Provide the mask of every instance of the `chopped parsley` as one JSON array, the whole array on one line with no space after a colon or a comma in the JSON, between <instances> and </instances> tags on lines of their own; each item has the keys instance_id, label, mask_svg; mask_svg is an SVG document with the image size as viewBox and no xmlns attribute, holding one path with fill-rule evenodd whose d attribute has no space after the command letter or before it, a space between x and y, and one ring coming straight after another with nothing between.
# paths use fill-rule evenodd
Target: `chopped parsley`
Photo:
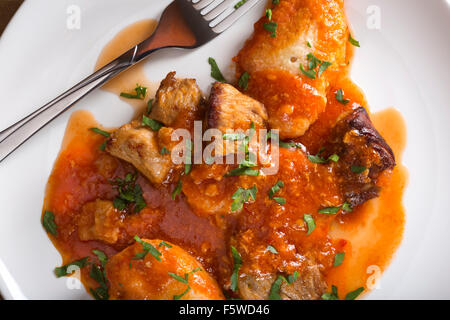
<instances>
[{"instance_id":1,"label":"chopped parsley","mask_svg":"<svg viewBox=\"0 0 450 320\"><path fill-rule=\"evenodd\" d=\"M270 9L266 9L265 11L265 15L268 19L270 22L272 18L272 10Z\"/></svg>"},{"instance_id":2,"label":"chopped parsley","mask_svg":"<svg viewBox=\"0 0 450 320\"><path fill-rule=\"evenodd\" d=\"M172 248L173 246L169 244L164 241L161 241L158 246L161 247L161 246L165 246L169 248Z\"/></svg>"},{"instance_id":3,"label":"chopped parsley","mask_svg":"<svg viewBox=\"0 0 450 320\"><path fill-rule=\"evenodd\" d=\"M346 294L345 300L354 300L364 291L364 287L361 287L357 289Z\"/></svg>"},{"instance_id":4,"label":"chopped parsley","mask_svg":"<svg viewBox=\"0 0 450 320\"><path fill-rule=\"evenodd\" d=\"M223 139L226 140L234 141L238 140L242 140L247 136L243 133L226 133L224 134L223 135Z\"/></svg>"},{"instance_id":5,"label":"chopped parsley","mask_svg":"<svg viewBox=\"0 0 450 320\"><path fill-rule=\"evenodd\" d=\"M308 65L308 71L304 69L303 64L300 64L300 69L303 74L312 79L319 78L322 74L328 67L332 65L332 63L327 61L323 61L319 59L311 53L308 53L307 57ZM319 69L316 71L317 67Z\"/></svg>"},{"instance_id":6,"label":"chopped parsley","mask_svg":"<svg viewBox=\"0 0 450 320\"><path fill-rule=\"evenodd\" d=\"M248 0L242 0L240 1L234 5L234 8L237 9L246 3Z\"/></svg>"},{"instance_id":7,"label":"chopped parsley","mask_svg":"<svg viewBox=\"0 0 450 320\"><path fill-rule=\"evenodd\" d=\"M96 255L100 262L102 267L104 268L105 267L108 260L108 258L106 254L102 251L97 249L95 249L91 251Z\"/></svg>"},{"instance_id":8,"label":"chopped parsley","mask_svg":"<svg viewBox=\"0 0 450 320\"><path fill-rule=\"evenodd\" d=\"M310 235L316 227L315 221L311 214L304 214L304 221L306 222L308 229L307 235Z\"/></svg>"},{"instance_id":9,"label":"chopped parsley","mask_svg":"<svg viewBox=\"0 0 450 320\"><path fill-rule=\"evenodd\" d=\"M331 155L326 159L320 156L320 154L326 149L322 148L316 155L309 155L307 156L309 160L313 163L323 164L328 162L331 161L336 162L339 160L339 156L337 154L333 154Z\"/></svg>"},{"instance_id":10,"label":"chopped parsley","mask_svg":"<svg viewBox=\"0 0 450 320\"><path fill-rule=\"evenodd\" d=\"M335 256L334 262L333 266L335 267L340 266L343 262L345 258L345 252L339 252L341 253L337 253Z\"/></svg>"},{"instance_id":11,"label":"chopped parsley","mask_svg":"<svg viewBox=\"0 0 450 320\"><path fill-rule=\"evenodd\" d=\"M286 199L282 197L275 197L272 199L276 201L275 202L281 205L284 205L286 203Z\"/></svg>"},{"instance_id":12,"label":"chopped parsley","mask_svg":"<svg viewBox=\"0 0 450 320\"><path fill-rule=\"evenodd\" d=\"M360 174L366 170L367 168L364 166L351 166L351 170L353 173Z\"/></svg>"},{"instance_id":13,"label":"chopped parsley","mask_svg":"<svg viewBox=\"0 0 450 320\"><path fill-rule=\"evenodd\" d=\"M96 300L108 300L109 298L107 282L107 278L105 272L104 267L99 266L95 265L92 265L90 272L90 277L94 280L99 283L100 287L99 287L95 289L90 288L90 291Z\"/></svg>"},{"instance_id":14,"label":"chopped parsley","mask_svg":"<svg viewBox=\"0 0 450 320\"><path fill-rule=\"evenodd\" d=\"M353 46L360 47L359 41L355 40L351 35L350 33L349 35L348 40Z\"/></svg>"},{"instance_id":15,"label":"chopped parsley","mask_svg":"<svg viewBox=\"0 0 450 320\"><path fill-rule=\"evenodd\" d=\"M311 44L308 40L307 45L309 48L312 48Z\"/></svg>"},{"instance_id":16,"label":"chopped parsley","mask_svg":"<svg viewBox=\"0 0 450 320\"><path fill-rule=\"evenodd\" d=\"M249 201L249 199L256 200L257 190L257 188L255 184L252 188L248 189L246 189L239 187L237 191L233 194L232 199L234 200L231 207L232 212L242 209L244 203Z\"/></svg>"},{"instance_id":17,"label":"chopped parsley","mask_svg":"<svg viewBox=\"0 0 450 320\"><path fill-rule=\"evenodd\" d=\"M259 174L259 170L248 167L241 164L240 164L238 168L236 168L225 174L226 177L243 175L254 176L258 176Z\"/></svg>"},{"instance_id":18,"label":"chopped parsley","mask_svg":"<svg viewBox=\"0 0 450 320\"><path fill-rule=\"evenodd\" d=\"M276 5L277 4L279 4L279 0L272 0L272 3Z\"/></svg>"},{"instance_id":19,"label":"chopped parsley","mask_svg":"<svg viewBox=\"0 0 450 320\"><path fill-rule=\"evenodd\" d=\"M147 254L150 253L157 261L161 261L161 252L159 251L151 244L142 240L136 235L134 238L135 240L143 246L144 250L145 251L137 253L135 257L133 259L137 260L140 259L144 259Z\"/></svg>"},{"instance_id":20,"label":"chopped parsley","mask_svg":"<svg viewBox=\"0 0 450 320\"><path fill-rule=\"evenodd\" d=\"M339 300L337 288L334 284L333 286L332 284L331 293L324 293L321 297L322 299L327 300Z\"/></svg>"},{"instance_id":21,"label":"chopped parsley","mask_svg":"<svg viewBox=\"0 0 450 320\"><path fill-rule=\"evenodd\" d=\"M138 84L136 84L136 88L134 89L135 93L133 94L127 93L123 93L125 92L120 93L120 96L125 98L132 99L138 99L143 100L145 97L147 92L147 88L145 87L143 87Z\"/></svg>"},{"instance_id":22,"label":"chopped parsley","mask_svg":"<svg viewBox=\"0 0 450 320\"><path fill-rule=\"evenodd\" d=\"M325 293L322 295L322 299L327 300L340 300L338 296L337 287L334 285L332 285L332 288L331 293ZM364 291L364 287L361 287L357 289L346 294L348 295L345 296L345 300L354 300Z\"/></svg>"},{"instance_id":23,"label":"chopped parsley","mask_svg":"<svg viewBox=\"0 0 450 320\"><path fill-rule=\"evenodd\" d=\"M74 261L66 265L60 267L56 267L54 270L55 275L59 278L60 277L66 276L73 273L75 270L69 267L77 267L80 269L84 267L88 264L89 257L84 257L84 258Z\"/></svg>"},{"instance_id":24,"label":"chopped parsley","mask_svg":"<svg viewBox=\"0 0 450 320\"><path fill-rule=\"evenodd\" d=\"M269 191L269 199L273 199L274 194L279 191L284 187L284 185L283 181L279 180Z\"/></svg>"},{"instance_id":25,"label":"chopped parsley","mask_svg":"<svg viewBox=\"0 0 450 320\"><path fill-rule=\"evenodd\" d=\"M340 207L338 206L336 207L325 207L318 210L319 213L324 214L336 214L340 209Z\"/></svg>"},{"instance_id":26,"label":"chopped parsley","mask_svg":"<svg viewBox=\"0 0 450 320\"><path fill-rule=\"evenodd\" d=\"M243 90L246 91L248 88L248 83L250 78L250 74L248 72L244 72L241 76L238 82L239 87Z\"/></svg>"},{"instance_id":27,"label":"chopped parsley","mask_svg":"<svg viewBox=\"0 0 450 320\"><path fill-rule=\"evenodd\" d=\"M108 138L109 136L110 138L110 133L102 130L98 128L90 128L90 130L103 136ZM107 148L106 147L107 140L101 145L100 145L99 149L102 151L103 151Z\"/></svg>"},{"instance_id":28,"label":"chopped parsley","mask_svg":"<svg viewBox=\"0 0 450 320\"><path fill-rule=\"evenodd\" d=\"M94 127L95 128L91 128L88 130L90 130L101 135L105 137L109 137L110 135L110 133Z\"/></svg>"},{"instance_id":29,"label":"chopped parsley","mask_svg":"<svg viewBox=\"0 0 450 320\"><path fill-rule=\"evenodd\" d=\"M137 172L133 173L128 173L124 179L118 178L109 182L118 190L119 194L114 198L113 203L115 208L121 211L133 209L134 214L139 212L147 206L144 197L143 199L143 194L142 189L136 182L137 176Z\"/></svg>"},{"instance_id":30,"label":"chopped parsley","mask_svg":"<svg viewBox=\"0 0 450 320\"><path fill-rule=\"evenodd\" d=\"M233 261L234 264L233 271L232 275L230 279L231 285L231 290L235 292L238 290L239 270L241 268L242 264L242 259L240 254L234 246L231 246Z\"/></svg>"},{"instance_id":31,"label":"chopped parsley","mask_svg":"<svg viewBox=\"0 0 450 320\"><path fill-rule=\"evenodd\" d=\"M269 22L264 24L263 26L265 30L269 32L271 37L274 38L276 37L277 26L278 26L276 22L271 21Z\"/></svg>"},{"instance_id":32,"label":"chopped parsley","mask_svg":"<svg viewBox=\"0 0 450 320\"><path fill-rule=\"evenodd\" d=\"M209 65L210 63L211 69L211 77L217 81L224 83L226 83L226 81L217 64L215 60L211 56L208 60Z\"/></svg>"},{"instance_id":33,"label":"chopped parsley","mask_svg":"<svg viewBox=\"0 0 450 320\"><path fill-rule=\"evenodd\" d=\"M173 191L171 195L173 201L177 197L180 193L181 195L182 187L182 182L180 179L177 184L177 185Z\"/></svg>"},{"instance_id":34,"label":"chopped parsley","mask_svg":"<svg viewBox=\"0 0 450 320\"><path fill-rule=\"evenodd\" d=\"M184 174L187 175L189 174L192 168L192 156L193 142L190 140L186 140L186 150L185 163Z\"/></svg>"},{"instance_id":35,"label":"chopped parsley","mask_svg":"<svg viewBox=\"0 0 450 320\"><path fill-rule=\"evenodd\" d=\"M170 153L166 148L167 147L163 146L160 152L161 155L171 154Z\"/></svg>"},{"instance_id":36,"label":"chopped parsley","mask_svg":"<svg viewBox=\"0 0 450 320\"><path fill-rule=\"evenodd\" d=\"M345 105L346 104L351 100L345 99L343 97L343 93L342 89L338 89L336 92L336 100L341 103Z\"/></svg>"},{"instance_id":37,"label":"chopped parsley","mask_svg":"<svg viewBox=\"0 0 450 320\"><path fill-rule=\"evenodd\" d=\"M341 209L346 212L350 212L353 210L350 204L346 202L340 206L332 207L325 207L318 210L319 213L324 214L334 214L338 213L340 209Z\"/></svg>"},{"instance_id":38,"label":"chopped parsley","mask_svg":"<svg viewBox=\"0 0 450 320\"><path fill-rule=\"evenodd\" d=\"M160 122L152 119L144 115L143 116L142 121L142 125L150 127L153 131L157 131L160 130L163 126L164 125Z\"/></svg>"},{"instance_id":39,"label":"chopped parsley","mask_svg":"<svg viewBox=\"0 0 450 320\"><path fill-rule=\"evenodd\" d=\"M269 245L268 245L266 249L266 250L272 252L270 253L278 254L278 252L273 246Z\"/></svg>"},{"instance_id":40,"label":"chopped parsley","mask_svg":"<svg viewBox=\"0 0 450 320\"><path fill-rule=\"evenodd\" d=\"M45 210L42 220L42 224L46 231L51 234L55 236L57 235L57 226L54 220L54 216L53 212Z\"/></svg>"},{"instance_id":41,"label":"chopped parsley","mask_svg":"<svg viewBox=\"0 0 450 320\"><path fill-rule=\"evenodd\" d=\"M269 295L269 300L282 300L281 295L280 297L280 292L282 284L283 281L289 284L293 284L297 279L299 275L297 271L292 274L287 278L281 275L279 275L272 285Z\"/></svg>"}]
</instances>

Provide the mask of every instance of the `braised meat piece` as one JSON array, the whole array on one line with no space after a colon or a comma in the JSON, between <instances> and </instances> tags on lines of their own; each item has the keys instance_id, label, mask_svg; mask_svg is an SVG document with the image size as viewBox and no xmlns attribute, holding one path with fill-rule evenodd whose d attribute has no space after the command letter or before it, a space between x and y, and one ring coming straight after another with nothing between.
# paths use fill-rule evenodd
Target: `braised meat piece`
<instances>
[{"instance_id":1,"label":"braised meat piece","mask_svg":"<svg viewBox=\"0 0 450 320\"><path fill-rule=\"evenodd\" d=\"M281 287L279 294L283 300L318 300L327 289L327 285L321 272L316 264L311 264L306 266L295 282L290 285L283 281ZM269 295L273 284L277 279L277 275L272 275L261 278L251 275L246 275L239 280L239 291L242 298L248 300L265 300L269 299Z\"/></svg>"},{"instance_id":2,"label":"braised meat piece","mask_svg":"<svg viewBox=\"0 0 450 320\"><path fill-rule=\"evenodd\" d=\"M342 190L346 201L353 206L359 205L368 200L377 197L379 193L379 187L376 185L377 179L384 170L392 169L395 165L395 158L392 150L384 139L374 127L367 112L363 107L359 107L338 121L333 130L332 139L325 149L327 154L337 153L340 157L337 166L337 172Z\"/></svg>"},{"instance_id":3,"label":"braised meat piece","mask_svg":"<svg viewBox=\"0 0 450 320\"><path fill-rule=\"evenodd\" d=\"M80 215L77 222L78 226L78 233L80 240L84 241L93 240L100 240L112 244L116 243L119 237L120 229L122 224L120 212L117 211L114 207L112 201L107 201L98 199L95 201L87 203L82 207Z\"/></svg>"},{"instance_id":4,"label":"braised meat piece","mask_svg":"<svg viewBox=\"0 0 450 320\"><path fill-rule=\"evenodd\" d=\"M114 156L131 163L154 184L160 184L164 182L174 165L171 160L170 152L171 146L160 143L161 140L167 141L161 137L169 135L171 129L167 128L162 128L157 132L153 131L149 128L142 126L141 122L135 120L130 123L126 124L111 134L110 138L106 146L106 151ZM161 150L163 147L167 149L167 153L162 154Z\"/></svg>"},{"instance_id":5,"label":"braised meat piece","mask_svg":"<svg viewBox=\"0 0 450 320\"><path fill-rule=\"evenodd\" d=\"M175 72L170 72L162 82L156 94L154 105L150 114L149 117L163 123L165 126L177 128L191 128L193 125L193 120L202 118L203 107L202 103L203 99L202 93L194 79L179 79L175 78Z\"/></svg>"},{"instance_id":6,"label":"braised meat piece","mask_svg":"<svg viewBox=\"0 0 450 320\"><path fill-rule=\"evenodd\" d=\"M248 129L253 121L256 128L265 128L268 117L267 112L264 105L242 93L232 86L228 84L216 82L212 87L209 102L209 109L207 122L209 128L216 128L225 133L227 129Z\"/></svg>"}]
</instances>

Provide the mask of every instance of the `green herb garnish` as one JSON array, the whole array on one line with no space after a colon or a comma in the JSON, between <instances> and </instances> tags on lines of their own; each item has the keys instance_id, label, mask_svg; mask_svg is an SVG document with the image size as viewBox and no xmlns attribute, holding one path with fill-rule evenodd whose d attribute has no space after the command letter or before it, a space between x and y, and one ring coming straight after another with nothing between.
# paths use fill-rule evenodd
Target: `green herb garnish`
<instances>
[{"instance_id":1,"label":"green herb garnish","mask_svg":"<svg viewBox=\"0 0 450 320\"><path fill-rule=\"evenodd\" d=\"M321 297L322 299L327 300L339 300L337 289L338 288L334 285L332 285L332 288L331 293L324 293Z\"/></svg>"},{"instance_id":2,"label":"green herb garnish","mask_svg":"<svg viewBox=\"0 0 450 320\"><path fill-rule=\"evenodd\" d=\"M46 231L51 234L55 236L57 235L57 226L54 220L54 216L53 212L49 211L45 211L42 220L42 224Z\"/></svg>"},{"instance_id":3,"label":"green herb garnish","mask_svg":"<svg viewBox=\"0 0 450 320\"><path fill-rule=\"evenodd\" d=\"M139 212L146 207L146 204L141 187L136 183L137 176L137 172L133 173L128 173L124 179L118 178L109 182L119 191L119 195L114 198L113 203L115 208L121 211L132 208L135 214Z\"/></svg>"},{"instance_id":4,"label":"green herb garnish","mask_svg":"<svg viewBox=\"0 0 450 320\"><path fill-rule=\"evenodd\" d=\"M235 199L234 200L231 207L232 212L242 209L244 203L249 201L249 199L256 200L257 188L255 184L252 188L248 189L246 189L239 187L237 191L233 194L232 199Z\"/></svg>"},{"instance_id":5,"label":"green herb garnish","mask_svg":"<svg viewBox=\"0 0 450 320\"><path fill-rule=\"evenodd\" d=\"M273 200L274 198L275 202L281 205L284 205L286 203L286 199L282 197L274 197Z\"/></svg>"},{"instance_id":6,"label":"green herb garnish","mask_svg":"<svg viewBox=\"0 0 450 320\"><path fill-rule=\"evenodd\" d=\"M351 170L353 173L360 174L366 170L367 168L364 166L351 166Z\"/></svg>"},{"instance_id":7,"label":"green herb garnish","mask_svg":"<svg viewBox=\"0 0 450 320\"><path fill-rule=\"evenodd\" d=\"M223 83L226 83L226 81L217 64L215 60L211 56L208 60L209 65L210 63L211 69L211 77L216 80Z\"/></svg>"},{"instance_id":8,"label":"green herb garnish","mask_svg":"<svg viewBox=\"0 0 450 320\"><path fill-rule=\"evenodd\" d=\"M335 256L334 262L333 266L336 267L341 265L345 258L345 252L340 252L342 253L337 253Z\"/></svg>"},{"instance_id":9,"label":"green herb garnish","mask_svg":"<svg viewBox=\"0 0 450 320\"><path fill-rule=\"evenodd\" d=\"M232 275L230 279L231 283L231 290L235 292L238 290L239 272L240 267L241 269L242 263L242 259L240 254L234 246L231 246L233 261L234 264L233 271Z\"/></svg>"},{"instance_id":10,"label":"green herb garnish","mask_svg":"<svg viewBox=\"0 0 450 320\"><path fill-rule=\"evenodd\" d=\"M237 9L247 2L249 0L242 0L240 1L234 5L234 8Z\"/></svg>"},{"instance_id":11,"label":"green herb garnish","mask_svg":"<svg viewBox=\"0 0 450 320\"><path fill-rule=\"evenodd\" d=\"M279 180L269 191L269 199L273 199L274 194L279 191L284 187L284 185L283 181Z\"/></svg>"},{"instance_id":12,"label":"green herb garnish","mask_svg":"<svg viewBox=\"0 0 450 320\"><path fill-rule=\"evenodd\" d=\"M266 9L265 11L265 15L268 19L270 22L272 18L272 10L270 9Z\"/></svg>"},{"instance_id":13,"label":"green herb garnish","mask_svg":"<svg viewBox=\"0 0 450 320\"><path fill-rule=\"evenodd\" d=\"M324 214L335 214L339 211L341 207L339 206L337 207L325 207L318 210L319 213Z\"/></svg>"},{"instance_id":14,"label":"green herb garnish","mask_svg":"<svg viewBox=\"0 0 450 320\"><path fill-rule=\"evenodd\" d=\"M278 252L273 246L269 245L268 245L266 249L267 250L271 252L271 253L278 254Z\"/></svg>"},{"instance_id":15,"label":"green herb garnish","mask_svg":"<svg viewBox=\"0 0 450 320\"><path fill-rule=\"evenodd\" d=\"M136 256L132 259L143 259L149 252L156 260L161 261L161 258L160 258L162 254L151 244L142 240L136 235L134 238L136 242L140 243L143 246L144 250L143 252L136 254Z\"/></svg>"},{"instance_id":16,"label":"green herb garnish","mask_svg":"<svg viewBox=\"0 0 450 320\"><path fill-rule=\"evenodd\" d=\"M353 46L360 47L359 41L355 40L351 35L350 33L349 35L348 40Z\"/></svg>"},{"instance_id":17,"label":"green herb garnish","mask_svg":"<svg viewBox=\"0 0 450 320\"><path fill-rule=\"evenodd\" d=\"M303 74L312 79L319 78L322 74L328 67L332 65L332 63L327 61L323 61L319 59L311 53L310 52L307 56L308 66L308 70L305 70L305 69L301 63L300 65L300 69ZM317 66L318 68L317 72L316 73Z\"/></svg>"},{"instance_id":18,"label":"green herb garnish","mask_svg":"<svg viewBox=\"0 0 450 320\"><path fill-rule=\"evenodd\" d=\"M110 133L102 130L98 128L92 128L88 129L90 130L101 135L105 137L110 137Z\"/></svg>"},{"instance_id":19,"label":"green herb garnish","mask_svg":"<svg viewBox=\"0 0 450 320\"><path fill-rule=\"evenodd\" d=\"M136 84L136 88L134 89L135 93L136 94L124 93L125 92L120 93L120 96L125 98L132 99L138 99L143 100L145 97L147 92L147 88L145 87L143 87L138 84Z\"/></svg>"},{"instance_id":20,"label":"green herb garnish","mask_svg":"<svg viewBox=\"0 0 450 320\"><path fill-rule=\"evenodd\" d=\"M164 125L160 122L147 117L148 116L143 115L142 121L142 125L150 127L153 131L157 131L160 130L163 126Z\"/></svg>"},{"instance_id":21,"label":"green herb garnish","mask_svg":"<svg viewBox=\"0 0 450 320\"><path fill-rule=\"evenodd\" d=\"M76 270L68 270L70 266L71 267L75 266L78 267L80 269L87 265L89 257L84 257L84 258L74 261L66 265L60 267L56 267L54 270L55 275L59 278L60 277L66 276L73 273ZM68 272L71 271L70 273Z\"/></svg>"},{"instance_id":22,"label":"green herb garnish","mask_svg":"<svg viewBox=\"0 0 450 320\"><path fill-rule=\"evenodd\" d=\"M177 197L180 193L181 195L182 187L182 182L180 179L177 184L177 185L173 191L171 195L173 201Z\"/></svg>"},{"instance_id":23,"label":"green herb garnish","mask_svg":"<svg viewBox=\"0 0 450 320\"><path fill-rule=\"evenodd\" d=\"M244 72L241 76L238 82L239 87L244 91L248 89L248 83L250 78L250 74L248 72Z\"/></svg>"},{"instance_id":24,"label":"green herb garnish","mask_svg":"<svg viewBox=\"0 0 450 320\"><path fill-rule=\"evenodd\" d=\"M172 248L173 246L169 244L164 241L161 241L158 246L161 247L161 246L165 246L169 248Z\"/></svg>"},{"instance_id":25,"label":"green herb garnish","mask_svg":"<svg viewBox=\"0 0 450 320\"><path fill-rule=\"evenodd\" d=\"M315 228L316 226L315 221L311 214L304 214L304 221L306 222L308 229L307 235L311 234Z\"/></svg>"},{"instance_id":26,"label":"green herb garnish","mask_svg":"<svg viewBox=\"0 0 450 320\"><path fill-rule=\"evenodd\" d=\"M342 89L338 89L336 92L336 100L341 103L345 105L346 104L351 100L345 99L343 97L343 93Z\"/></svg>"},{"instance_id":27,"label":"green herb garnish","mask_svg":"<svg viewBox=\"0 0 450 320\"><path fill-rule=\"evenodd\" d=\"M264 29L268 31L269 32L271 37L274 38L276 37L277 26L278 26L276 22L271 21L267 23L266 23L263 25Z\"/></svg>"},{"instance_id":28,"label":"green herb garnish","mask_svg":"<svg viewBox=\"0 0 450 320\"><path fill-rule=\"evenodd\" d=\"M163 146L160 152L161 156L162 155L170 154L170 152Z\"/></svg>"},{"instance_id":29,"label":"green herb garnish","mask_svg":"<svg viewBox=\"0 0 450 320\"><path fill-rule=\"evenodd\" d=\"M346 298L345 296L345 300L354 300L364 291L364 287L361 287L351 292L347 293Z\"/></svg>"},{"instance_id":30,"label":"green herb garnish","mask_svg":"<svg viewBox=\"0 0 450 320\"><path fill-rule=\"evenodd\" d=\"M190 140L186 140L186 150L185 163L184 174L187 175L189 174L192 168L192 158L193 142Z\"/></svg>"}]
</instances>

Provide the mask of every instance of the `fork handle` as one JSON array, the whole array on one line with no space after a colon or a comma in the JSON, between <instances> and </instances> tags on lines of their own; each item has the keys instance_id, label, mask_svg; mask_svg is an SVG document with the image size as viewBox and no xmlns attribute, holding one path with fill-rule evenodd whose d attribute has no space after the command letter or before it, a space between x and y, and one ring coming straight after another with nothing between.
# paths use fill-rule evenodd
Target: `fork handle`
<instances>
[{"instance_id":1,"label":"fork handle","mask_svg":"<svg viewBox=\"0 0 450 320\"><path fill-rule=\"evenodd\" d=\"M96 72L89 76L67 91L21 120L4 130L0 132L0 162L48 123L65 111L90 92L135 63L135 57L139 46L136 46Z\"/></svg>"}]
</instances>

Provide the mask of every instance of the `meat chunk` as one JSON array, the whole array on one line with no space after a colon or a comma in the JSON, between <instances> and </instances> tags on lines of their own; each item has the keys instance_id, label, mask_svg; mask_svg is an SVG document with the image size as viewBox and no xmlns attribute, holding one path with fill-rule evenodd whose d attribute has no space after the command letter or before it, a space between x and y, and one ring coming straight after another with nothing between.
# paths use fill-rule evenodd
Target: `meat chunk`
<instances>
[{"instance_id":1,"label":"meat chunk","mask_svg":"<svg viewBox=\"0 0 450 320\"><path fill-rule=\"evenodd\" d=\"M110 283L109 295L112 300L172 300L176 299L187 300L219 300L223 299L222 293L216 282L204 269L196 259L180 247L170 243L159 240L150 240L142 239L141 244L137 242L110 258L106 266L107 277ZM151 252L146 251L144 245L154 248ZM146 252L143 258L138 256Z\"/></svg>"},{"instance_id":2,"label":"meat chunk","mask_svg":"<svg viewBox=\"0 0 450 320\"><path fill-rule=\"evenodd\" d=\"M301 137L309 127L325 109L327 99L326 94L329 84L339 71L347 67L348 55L347 49L348 29L346 22L343 1L337 0L286 0L272 6L272 21L277 24L275 36L264 28L269 21L267 17L261 18L255 25L255 30L252 38L248 40L243 48L235 59L240 73L248 72L250 76L248 94L264 104L267 108L271 128L280 129L280 135L281 139ZM315 74L311 77L301 71L300 66L307 71L314 70ZM320 67L324 68L319 76Z\"/></svg>"},{"instance_id":3,"label":"meat chunk","mask_svg":"<svg viewBox=\"0 0 450 320\"><path fill-rule=\"evenodd\" d=\"M160 137L169 135L172 129L166 128L162 128L157 133L146 127L142 126L140 122L135 120L130 123L126 124L111 134L110 140L107 142L106 151L114 156L131 163L154 184L160 184L164 182L173 166L170 154L171 146L166 145L159 145ZM165 147L169 154L162 154L161 150L163 146ZM166 142L169 139L163 138Z\"/></svg>"},{"instance_id":4,"label":"meat chunk","mask_svg":"<svg viewBox=\"0 0 450 320\"><path fill-rule=\"evenodd\" d=\"M283 281L281 287L279 294L283 300L318 300L327 289L327 285L317 265L310 264L306 267L294 283L288 284ZM272 275L262 278L251 275L245 275L239 282L239 291L242 298L248 300L268 300L272 285L276 281L277 275Z\"/></svg>"},{"instance_id":5,"label":"meat chunk","mask_svg":"<svg viewBox=\"0 0 450 320\"><path fill-rule=\"evenodd\" d=\"M340 157L337 172L340 179L340 184L347 202L354 206L361 204L370 199L378 196L380 188L376 185L377 179L384 170L392 169L395 165L395 157L392 150L384 139L374 127L366 111L363 107L359 107L338 121L333 130L333 140L325 147L326 153L337 153Z\"/></svg>"},{"instance_id":6,"label":"meat chunk","mask_svg":"<svg viewBox=\"0 0 450 320\"><path fill-rule=\"evenodd\" d=\"M161 122L168 127L181 128L191 128L194 119L200 119L203 108L202 104L203 98L202 93L194 79L179 79L175 78L175 72L170 72L162 82L156 94L154 105L150 114L150 118Z\"/></svg>"},{"instance_id":7,"label":"meat chunk","mask_svg":"<svg viewBox=\"0 0 450 320\"><path fill-rule=\"evenodd\" d=\"M265 128L268 117L265 107L259 102L243 94L231 85L217 82L212 86L209 102L208 123L208 127L218 129L224 133L229 129L233 130L238 129L248 129L253 121L256 128Z\"/></svg>"},{"instance_id":8,"label":"meat chunk","mask_svg":"<svg viewBox=\"0 0 450 320\"><path fill-rule=\"evenodd\" d=\"M112 202L98 199L97 200L86 204L82 207L80 215L77 222L78 226L78 233L80 240L84 241L93 240L98 240L113 244L117 242L120 233L122 222L120 213L114 207Z\"/></svg>"}]
</instances>

